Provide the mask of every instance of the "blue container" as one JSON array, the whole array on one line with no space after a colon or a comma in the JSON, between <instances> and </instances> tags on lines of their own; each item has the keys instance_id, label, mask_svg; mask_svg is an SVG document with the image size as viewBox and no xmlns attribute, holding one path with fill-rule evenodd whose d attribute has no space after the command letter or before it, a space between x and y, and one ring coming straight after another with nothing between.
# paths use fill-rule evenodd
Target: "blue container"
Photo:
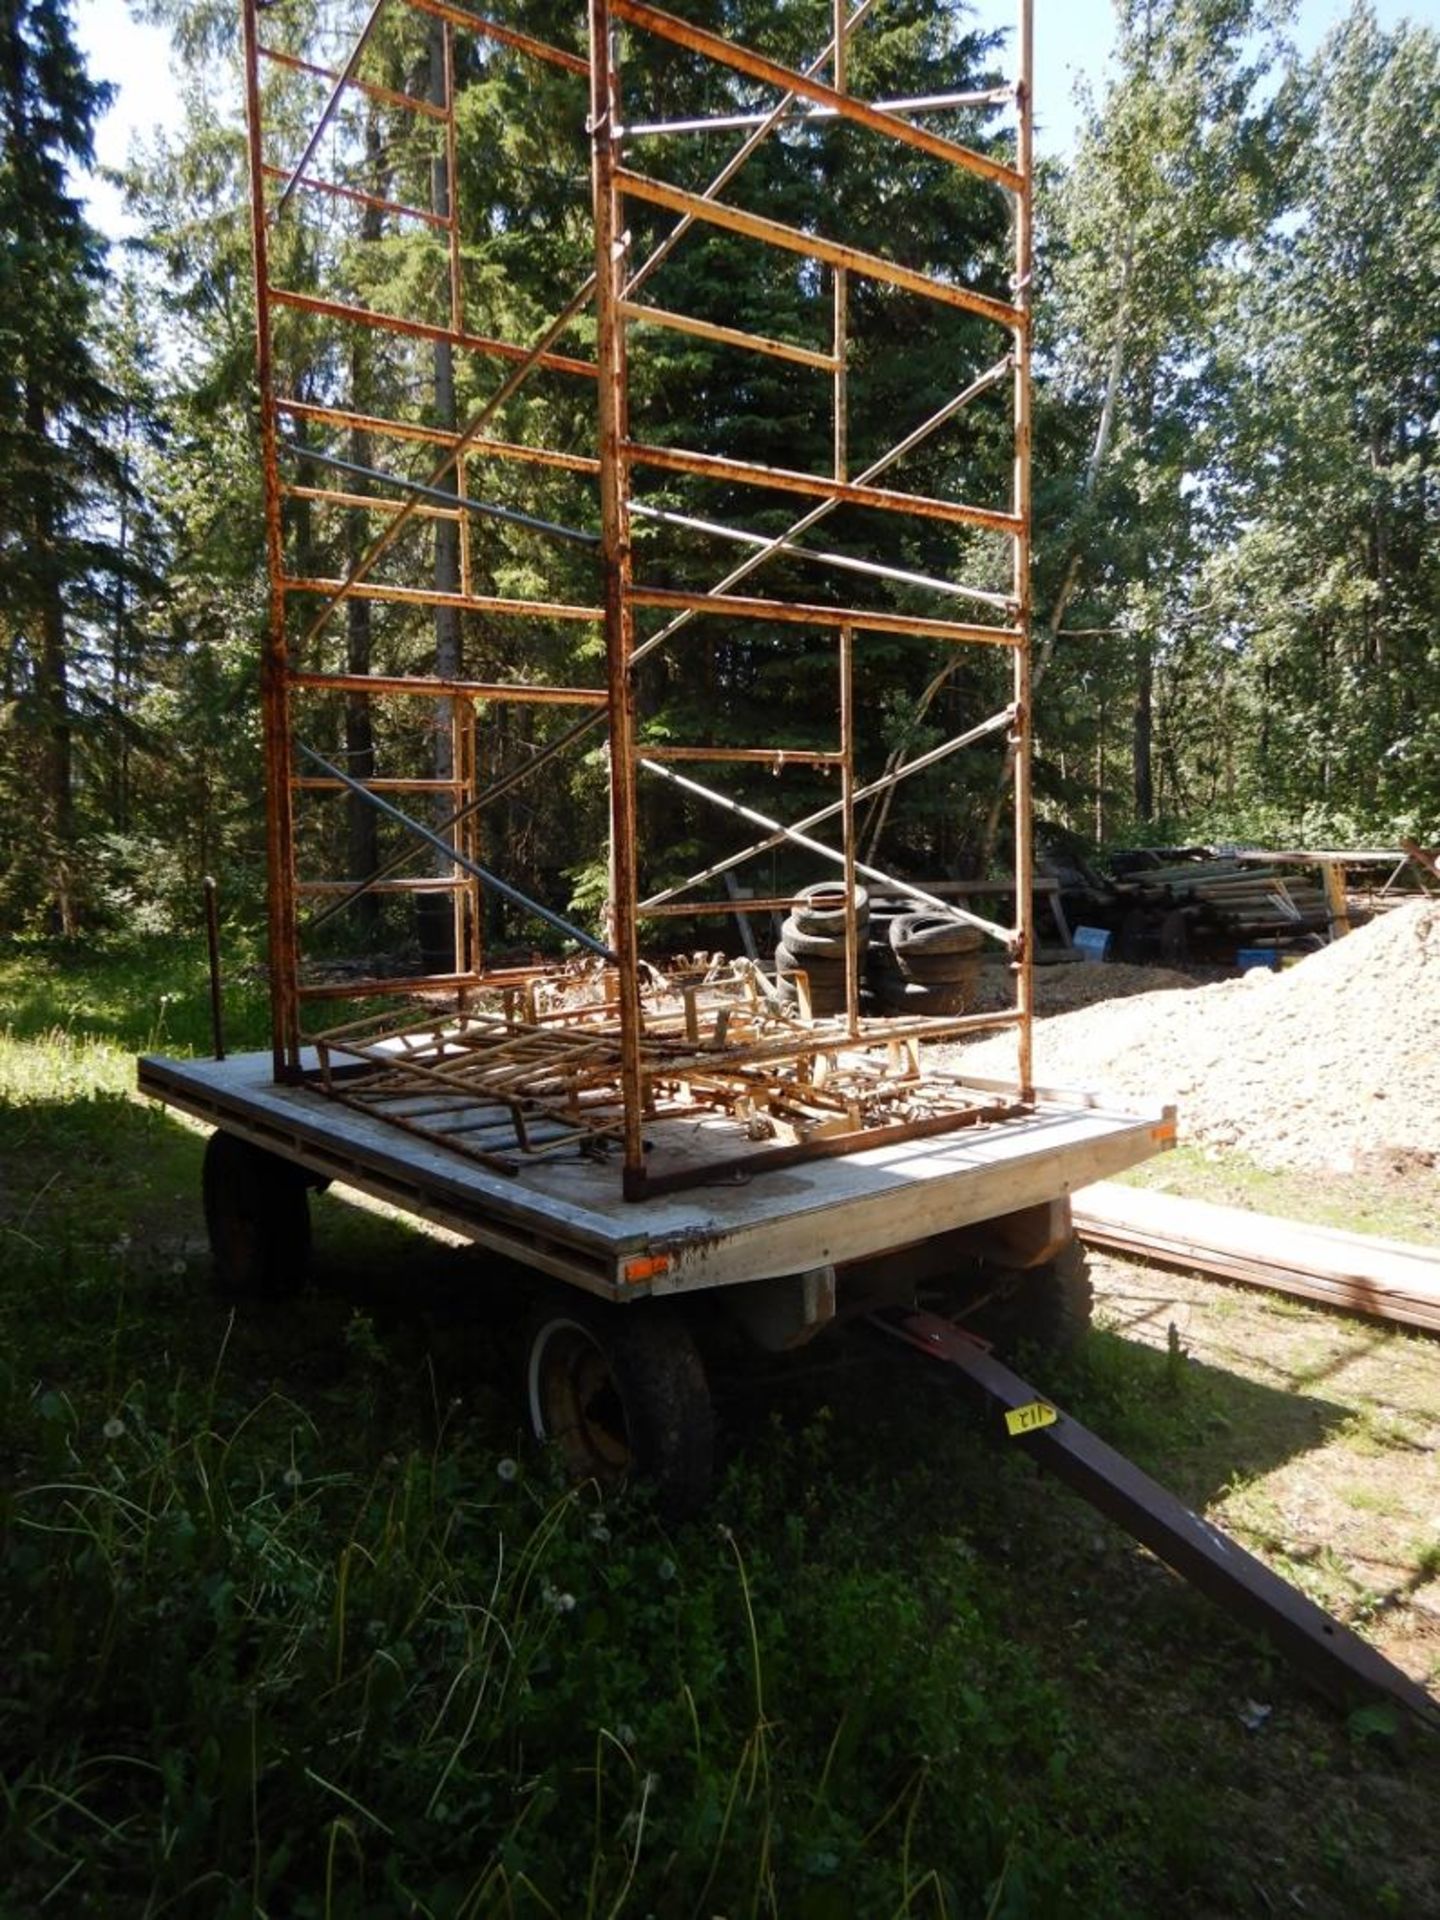
<instances>
[{"instance_id":1,"label":"blue container","mask_svg":"<svg viewBox=\"0 0 1440 1920\"><path fill-rule=\"evenodd\" d=\"M1267 948L1246 948L1237 950L1236 963L1242 972L1257 968L1263 968L1274 971L1280 968L1280 955L1277 949Z\"/></svg>"},{"instance_id":2,"label":"blue container","mask_svg":"<svg viewBox=\"0 0 1440 1920\"><path fill-rule=\"evenodd\" d=\"M1111 935L1109 931L1085 926L1077 926L1073 936L1073 946L1088 960L1097 961L1104 960L1107 956Z\"/></svg>"}]
</instances>

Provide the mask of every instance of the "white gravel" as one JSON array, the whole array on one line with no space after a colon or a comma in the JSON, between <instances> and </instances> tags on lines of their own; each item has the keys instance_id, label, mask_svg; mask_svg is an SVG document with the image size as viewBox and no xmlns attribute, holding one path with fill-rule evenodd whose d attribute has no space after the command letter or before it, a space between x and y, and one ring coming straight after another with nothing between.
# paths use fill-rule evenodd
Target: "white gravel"
<instances>
[{"instance_id":1,"label":"white gravel","mask_svg":"<svg viewBox=\"0 0 1440 1920\"><path fill-rule=\"evenodd\" d=\"M1165 989L1130 995L1036 1020L1036 1078L1040 1084L1080 1085L1115 1094L1173 1099L1180 1111L1180 1138L1210 1148L1236 1147L1263 1165L1337 1172L1440 1169L1440 901L1428 900L1394 910L1280 973L1255 971L1233 980L1178 991L1170 974ZM1003 1038L953 1050L954 1061L973 1073L1013 1074L1013 1041ZM1107 968L1064 968L1066 975L1103 975ZM1104 984L1074 980L1072 993Z\"/></svg>"}]
</instances>

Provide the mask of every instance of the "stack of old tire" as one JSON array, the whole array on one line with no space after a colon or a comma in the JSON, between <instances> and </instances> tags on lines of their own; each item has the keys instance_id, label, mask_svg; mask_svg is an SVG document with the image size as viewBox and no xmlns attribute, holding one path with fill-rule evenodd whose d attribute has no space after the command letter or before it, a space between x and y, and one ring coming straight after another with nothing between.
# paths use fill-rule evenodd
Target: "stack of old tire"
<instances>
[{"instance_id":1,"label":"stack of old tire","mask_svg":"<svg viewBox=\"0 0 1440 1920\"><path fill-rule=\"evenodd\" d=\"M791 1000L797 997L792 975L802 971L808 976L812 1012L818 1015L836 1015L846 1011L846 893L842 884L822 883L804 889L796 898L791 912L783 921L775 958L777 975L782 993ZM859 971L864 978L868 938L869 902L865 889L856 887L855 896Z\"/></svg>"},{"instance_id":2,"label":"stack of old tire","mask_svg":"<svg viewBox=\"0 0 1440 1920\"><path fill-rule=\"evenodd\" d=\"M870 924L868 978L879 1012L918 1016L944 1016L973 1010L977 1002L981 951L984 937L981 931L910 899L887 897L875 901Z\"/></svg>"}]
</instances>

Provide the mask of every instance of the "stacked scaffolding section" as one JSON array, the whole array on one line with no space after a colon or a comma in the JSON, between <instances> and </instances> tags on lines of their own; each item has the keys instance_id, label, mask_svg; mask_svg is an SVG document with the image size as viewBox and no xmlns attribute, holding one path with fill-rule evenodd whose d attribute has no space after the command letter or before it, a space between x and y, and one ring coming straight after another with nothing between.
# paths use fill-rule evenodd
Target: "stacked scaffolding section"
<instances>
[{"instance_id":1,"label":"stacked scaffolding section","mask_svg":"<svg viewBox=\"0 0 1440 1920\"><path fill-rule=\"evenodd\" d=\"M538 1155L614 1156L627 1198L884 1141L1002 1123L1030 1103L1029 286L1031 173L1029 4L1021 4L1017 77L1009 86L875 102L850 89L858 39L878 0L835 0L829 40L801 67L634 0L593 0L571 46L529 31L525 6L489 19L444 0L376 0L365 14L244 10L270 612L262 675L268 818L270 965L278 1077L311 1080L345 1101L508 1172ZM787 160L774 179L899 151L921 184L952 172L1008 208L1009 260L936 269L934 235L909 233L898 209L892 248L765 206L765 185L747 187L747 161L783 140ZM1009 784L1014 846L1014 925L930 896L888 865L875 841L900 783L983 741ZM866 1009L861 972L865 888L905 897L1001 945L1016 986L1009 1011L877 1020ZM843 1011L815 1014L803 972L787 980L747 957L661 972L641 955L641 929L744 913L761 923L793 898L759 886L740 896L734 871L802 858L834 881L836 944L843 932ZM608 845L559 849L558 863L605 861L606 903L593 930L509 878L504 835L487 843L486 813L542 775L604 745ZM857 367L883 365L865 330L877 316L961 315L992 347L900 439L877 445L870 405L864 434L852 404ZM708 737L679 740L657 722L667 664L697 647L753 657L822 688L803 737L738 739L721 675ZM897 648L928 677L926 701L970 651L1007 661L1003 704L883 768L865 751L877 689ZM905 488L906 461L983 407L1008 411L1010 497L1001 501ZM719 232L740 242L785 320L772 334L732 323L722 292L699 312L665 273L681 249ZM825 470L758 457L726 415L738 409L750 360L784 368L797 418L825 416ZM514 300L516 332L472 332L468 294L478 280L495 309L495 261L509 244L581 259L545 316ZM923 1066L918 1044L1011 1026L1018 1042L1014 1087L983 1092ZM545 115L548 151L520 157L545 178L533 236L517 220L509 180L522 144L476 140L466 103L484 96L488 127L505 126L504 98ZM360 926L374 951L379 913L393 895L423 913L430 961L338 967L326 929ZM698 340L726 372L738 405L695 409L708 444L688 443L667 346ZM581 957L547 963L486 951L497 902ZM685 808L741 844L680 879L665 831ZM979 579L915 564L936 529L959 529ZM934 128L1004 113L1012 135L971 144ZM463 194L484 204L497 245L474 248ZM828 780L834 797L797 810L787 782ZM640 90L700 111L645 121Z\"/></svg>"}]
</instances>

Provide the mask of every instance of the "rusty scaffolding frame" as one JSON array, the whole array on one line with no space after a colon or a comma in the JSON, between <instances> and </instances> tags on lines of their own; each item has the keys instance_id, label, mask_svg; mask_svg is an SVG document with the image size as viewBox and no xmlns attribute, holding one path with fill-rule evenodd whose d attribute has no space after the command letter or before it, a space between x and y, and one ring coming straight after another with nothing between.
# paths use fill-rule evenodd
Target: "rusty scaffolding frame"
<instances>
[{"instance_id":1,"label":"rusty scaffolding frame","mask_svg":"<svg viewBox=\"0 0 1440 1920\"><path fill-rule=\"evenodd\" d=\"M257 0L242 0L270 609L262 669L273 1049L277 1078L300 1080L508 1172L534 1154L619 1152L625 1197L887 1141L1000 1122L1032 1101L1030 597L1031 0L1018 0L1017 77L1004 89L871 104L848 89L849 42L881 0L834 0L830 42L800 71L638 0L589 0L585 55L445 0L375 0L343 58L262 42ZM463 32L587 87L594 269L528 345L466 329L454 45ZM724 190L775 129L814 119L858 128L991 184L1010 205L1014 271L1006 299L733 204ZM481 784L474 715L495 702L568 705L586 710L529 768L608 728L610 892L603 940L521 894L481 860L480 813L521 775ZM646 739L636 690L639 666L700 617L833 636L837 724L832 741L814 747L671 745ZM781 361L829 385L834 460L820 475L636 438L630 424L632 336L672 330ZM858 855L857 806L986 737L1004 744L1013 787L1015 923L1007 925L935 897ZM837 878L845 924L845 1013L814 1018L802 978L788 1007L759 968L742 965L666 980L641 957L640 920L770 911L790 901L706 896L709 883L775 846L801 849ZM352 600L518 621L593 623L604 631L605 685L558 685L538 675L485 682L427 673L338 671L313 664L337 609ZM851 286L861 280L978 317L1003 336L1003 352L881 456L852 474L848 431ZM860 880L910 897L1003 945L1016 983L1013 1010L924 1020L875 1020L862 1012L856 898ZM1011 697L1002 709L863 786L856 783L855 653L871 633L1009 653ZM277 310L338 329L361 328L500 366L501 380L468 422L388 418L279 388L274 344ZM301 196L420 227L444 240L447 312L439 319L385 312L285 286L272 276L273 235ZM713 226L829 273L829 346L758 336L640 299L645 285L687 232ZM302 963L302 905L318 901L317 923L368 892L437 893L452 900L454 966L435 974L316 980ZM843 507L982 530L1010 544L1010 588L1001 592L801 544L813 526ZM433 776L348 771L297 734L297 710L307 697L426 703L449 743ZM1013 437L1012 497L1003 506L932 497L883 484L891 469L987 392L1008 390ZM411 117L439 136L430 205L408 204L316 168L343 104L359 96ZM626 125L620 54L624 35L664 45L699 70L716 65L779 97L765 112ZM666 782L760 832L752 843L665 889L643 895L637 793L640 777ZM301 877L296 809L326 793L375 810L429 850L433 872L396 875L397 858L347 880ZM476 591L471 525L516 522L545 540L595 547L599 588L590 604ZM735 591L775 555L961 600L989 618L946 618ZM483 901L490 888L548 921L597 957L581 994L555 990L552 969L488 967L482 945ZM838 773L839 799L795 821L749 807L680 769L687 762L819 767ZM595 384L593 453L502 437L506 406L537 371ZM797 498L805 510L776 536L657 506L636 484L655 472ZM487 501L482 476L495 462L562 472L599 487L596 527L571 526ZM635 520L748 549L705 591L640 578L631 534ZM440 84L425 95L364 77L365 56L386 12L419 14L441 39ZM1013 1089L982 1092L920 1066L918 1041L1013 1028L1018 1049ZM286 551L286 502L367 517L365 545L339 578L292 567ZM745 136L702 193L631 165L629 148L734 128ZM305 484L281 464L307 429L347 431L437 456L421 481L301 444L322 484ZM923 124L928 111L1004 104L1014 113L1014 160L959 144ZM278 158L263 77L270 71L326 89L307 136ZM458 566L452 583L403 577L406 532L444 524L455 529ZM424 994L430 1010L377 1013L307 1032L308 1005ZM626 219L632 204L675 217L661 241L637 261ZM666 1120L679 1118L700 1148L646 1158ZM560 350L565 334L594 308L595 359ZM442 811L420 820L399 803Z\"/></svg>"}]
</instances>

